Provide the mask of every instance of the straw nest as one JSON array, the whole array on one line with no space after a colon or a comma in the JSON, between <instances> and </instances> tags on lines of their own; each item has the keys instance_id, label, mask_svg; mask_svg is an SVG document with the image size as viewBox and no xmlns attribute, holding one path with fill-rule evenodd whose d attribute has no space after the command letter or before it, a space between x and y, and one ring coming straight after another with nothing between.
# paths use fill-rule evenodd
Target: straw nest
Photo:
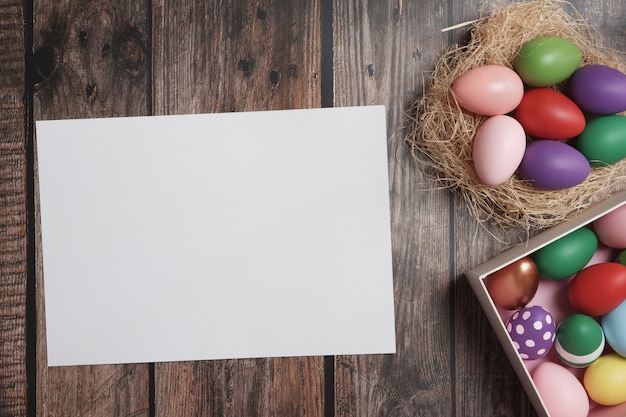
<instances>
[{"instance_id":1,"label":"straw nest","mask_svg":"<svg viewBox=\"0 0 626 417\"><path fill-rule=\"evenodd\" d=\"M433 184L460 191L473 217L482 224L490 222L506 229L522 227L528 232L549 227L573 217L582 210L625 186L626 160L608 167L594 168L585 182L572 188L554 191L539 190L514 176L504 183L494 187L483 184L477 175L472 162L472 142L476 130L486 118L461 109L451 92L452 83L461 75L478 66L494 64L512 67L515 55L524 43L540 36L558 36L569 40L580 48L582 55L582 64L604 64L624 71L623 54L603 46L601 38L568 2L556 0L522 2L497 8L488 15L472 23L470 38L466 45L452 47L436 63L427 91L413 103L410 112L411 125L406 140L413 155ZM556 86L557 91L564 86Z\"/></svg>"}]
</instances>

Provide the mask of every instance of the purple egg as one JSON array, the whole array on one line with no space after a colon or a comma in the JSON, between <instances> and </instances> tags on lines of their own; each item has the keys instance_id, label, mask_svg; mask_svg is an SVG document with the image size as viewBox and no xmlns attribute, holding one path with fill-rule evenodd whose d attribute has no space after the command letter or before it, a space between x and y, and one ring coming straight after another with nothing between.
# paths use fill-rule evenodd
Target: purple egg
<instances>
[{"instance_id":1,"label":"purple egg","mask_svg":"<svg viewBox=\"0 0 626 417\"><path fill-rule=\"evenodd\" d=\"M550 350L554 343L556 335L556 325L551 314L547 310L540 306L533 306L529 307L525 307L515 312L509 319L506 324L506 328L514 345L523 360L528 360L537 359L546 355Z\"/></svg>"},{"instance_id":2,"label":"purple egg","mask_svg":"<svg viewBox=\"0 0 626 417\"><path fill-rule=\"evenodd\" d=\"M548 190L557 190L572 187L581 183L587 178L591 170L590 163L583 154L573 147L563 142L551 140L538 140L528 145L519 168L519 176L537 188Z\"/></svg>"},{"instance_id":3,"label":"purple egg","mask_svg":"<svg viewBox=\"0 0 626 417\"><path fill-rule=\"evenodd\" d=\"M588 65L580 68L572 74L568 83L568 93L570 97L583 111L594 114L603 115L614 114L626 110L626 74L616 69L602 65Z\"/></svg>"}]
</instances>

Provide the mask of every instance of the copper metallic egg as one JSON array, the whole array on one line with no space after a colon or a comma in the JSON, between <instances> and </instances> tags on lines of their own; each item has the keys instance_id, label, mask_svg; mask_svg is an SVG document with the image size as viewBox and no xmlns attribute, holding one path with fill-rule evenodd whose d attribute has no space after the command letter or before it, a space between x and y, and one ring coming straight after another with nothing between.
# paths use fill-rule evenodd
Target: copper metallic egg
<instances>
[{"instance_id":1,"label":"copper metallic egg","mask_svg":"<svg viewBox=\"0 0 626 417\"><path fill-rule=\"evenodd\" d=\"M539 281L539 275L538 270L533 260L529 257L525 257L487 276L484 281L486 287L495 305L504 309L511 310L519 309L529 303L534 296L537 290Z\"/></svg>"}]
</instances>

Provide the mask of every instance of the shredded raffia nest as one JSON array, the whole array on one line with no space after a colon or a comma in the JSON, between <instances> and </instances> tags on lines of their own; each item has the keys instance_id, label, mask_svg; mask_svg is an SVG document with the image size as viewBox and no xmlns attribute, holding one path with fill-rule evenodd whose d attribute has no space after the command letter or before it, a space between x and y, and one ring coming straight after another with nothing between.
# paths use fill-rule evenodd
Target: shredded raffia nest
<instances>
[{"instance_id":1,"label":"shredded raffia nest","mask_svg":"<svg viewBox=\"0 0 626 417\"><path fill-rule=\"evenodd\" d=\"M483 184L477 175L472 162L472 142L476 130L486 118L460 108L451 92L451 86L458 77L478 66L494 64L512 67L515 55L524 43L540 36L558 36L569 40L580 48L582 55L582 64L604 64L624 71L623 54L602 46L600 37L568 2L557 0L546 0L521 3L497 8L488 15L474 22L468 45L454 47L446 52L437 63L431 78L431 85L413 104L410 111L411 125L406 140L414 157L436 184L461 192L473 217L482 224L492 222L503 228L523 227L527 233L549 227L574 217L577 213L626 185L626 160L608 167L594 168L585 182L572 188L555 191L538 190L515 176L503 184L493 187Z\"/></svg>"}]
</instances>

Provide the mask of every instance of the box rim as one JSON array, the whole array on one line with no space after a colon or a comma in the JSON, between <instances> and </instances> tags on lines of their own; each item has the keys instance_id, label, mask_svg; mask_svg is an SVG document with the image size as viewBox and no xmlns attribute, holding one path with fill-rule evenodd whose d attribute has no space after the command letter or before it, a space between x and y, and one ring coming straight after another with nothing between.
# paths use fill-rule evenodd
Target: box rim
<instances>
[{"instance_id":1,"label":"box rim","mask_svg":"<svg viewBox=\"0 0 626 417\"><path fill-rule=\"evenodd\" d=\"M465 273L465 275L502 347L514 370L537 412L542 417L550 417L546 407L534 384L530 373L519 355L510 340L504 324L484 284L484 279L490 274L534 252L569 233L592 222L602 216L626 204L626 190L622 190L595 205L584 210L576 217L569 221L563 222L548 229L520 244L516 245Z\"/></svg>"}]
</instances>

